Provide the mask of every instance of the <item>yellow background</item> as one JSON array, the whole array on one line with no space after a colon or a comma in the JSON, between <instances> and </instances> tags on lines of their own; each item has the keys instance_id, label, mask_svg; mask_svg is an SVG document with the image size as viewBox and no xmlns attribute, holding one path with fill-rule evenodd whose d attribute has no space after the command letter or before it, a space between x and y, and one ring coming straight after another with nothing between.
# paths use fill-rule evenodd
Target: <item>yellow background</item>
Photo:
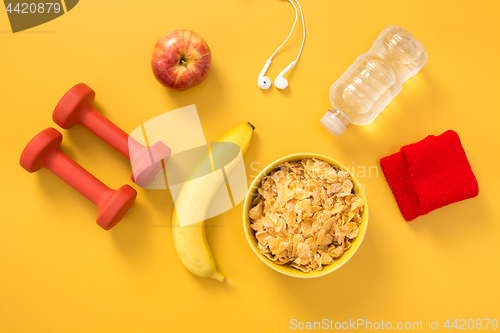
<instances>
[{"instance_id":1,"label":"yellow background","mask_svg":"<svg viewBox=\"0 0 500 333\"><path fill-rule=\"evenodd\" d=\"M307 38L303 54L296 67L287 74L290 85L285 91L259 89L255 81L265 62L286 37L295 14L289 2L273 0L152 1L82 1L63 17L27 31L12 34L5 11L0 13L1 198L0 251L0 332L289 332L290 321L357 320L404 322L438 320L441 327L446 319L500 319L500 269L498 197L499 133L500 1L301 1L306 20ZM402 146L451 129L458 132L480 186L479 197L442 208L406 224L381 171L357 176L365 186L371 214L367 234L358 252L343 268L325 277L305 280L286 277L266 267L252 252L244 236L241 219L242 204L207 222L207 237L219 268L227 277L226 284L193 276L181 264L173 248L170 225L173 206L169 191L144 190L131 183L129 163L81 126L64 132L62 150L113 189L127 183L138 190L137 202L124 220L107 233L95 224L98 209L45 169L33 175L20 168L18 160L24 145L39 131L53 125L50 114L62 94L78 82L85 82L97 92L95 107L127 132L153 117L185 105L196 104L207 141L214 140L239 123L249 121L257 127L245 159L249 181L269 163L290 153L311 152L327 155L358 171L379 165L379 159L395 152ZM360 54L366 52L380 32L393 23L411 31L426 47L429 58L422 71L405 83L401 92L370 126L351 126L340 138L334 138L318 122L329 106L329 87ZM178 28L192 29L205 39L213 52L212 72L203 84L184 92L170 92L155 81L149 65L155 41L165 33ZM275 59L266 74L272 79L296 57L302 37L299 28Z\"/></svg>"}]
</instances>

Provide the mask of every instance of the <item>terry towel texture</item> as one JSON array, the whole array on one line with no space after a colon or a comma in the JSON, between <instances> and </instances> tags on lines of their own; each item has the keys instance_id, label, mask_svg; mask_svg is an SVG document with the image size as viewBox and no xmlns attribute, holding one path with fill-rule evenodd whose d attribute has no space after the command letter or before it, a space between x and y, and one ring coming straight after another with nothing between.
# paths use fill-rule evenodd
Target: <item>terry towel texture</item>
<instances>
[{"instance_id":1,"label":"terry towel texture","mask_svg":"<svg viewBox=\"0 0 500 333\"><path fill-rule=\"evenodd\" d=\"M478 184L465 153L458 135L455 131L449 130L438 136L431 135L419 142L404 146L395 154L382 158L380 162L384 174L394 195L402 214L406 221L410 221L421 215L427 214L431 211L456 202L478 196Z\"/></svg>"}]
</instances>

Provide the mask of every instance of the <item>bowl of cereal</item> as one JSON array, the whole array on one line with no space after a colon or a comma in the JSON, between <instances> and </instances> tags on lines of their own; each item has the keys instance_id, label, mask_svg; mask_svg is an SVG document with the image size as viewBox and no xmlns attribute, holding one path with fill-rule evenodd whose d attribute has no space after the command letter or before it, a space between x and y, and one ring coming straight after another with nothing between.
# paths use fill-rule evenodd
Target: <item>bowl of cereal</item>
<instances>
[{"instance_id":1,"label":"bowl of cereal","mask_svg":"<svg viewBox=\"0 0 500 333\"><path fill-rule=\"evenodd\" d=\"M368 209L363 187L352 173L340 163L326 156L310 153L301 153L286 156L275 161L262 170L252 183L245 199L243 210L243 222L246 238L254 253L269 267L288 276L303 278L311 278L326 275L340 268L352 257L359 247L366 232L368 220Z\"/></svg>"}]
</instances>

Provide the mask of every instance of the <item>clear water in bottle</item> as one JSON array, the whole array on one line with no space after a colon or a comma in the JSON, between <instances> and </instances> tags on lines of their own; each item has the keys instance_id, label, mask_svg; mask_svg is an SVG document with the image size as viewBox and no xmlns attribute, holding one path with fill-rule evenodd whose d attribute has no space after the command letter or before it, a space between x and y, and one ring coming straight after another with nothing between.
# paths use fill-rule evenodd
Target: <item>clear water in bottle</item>
<instances>
[{"instance_id":1,"label":"clear water in bottle","mask_svg":"<svg viewBox=\"0 0 500 333\"><path fill-rule=\"evenodd\" d=\"M358 125L370 124L384 108L400 91L403 83L409 78L414 75L423 67L427 60L427 54L425 49L419 41L409 32L399 26L390 26L381 32L368 52L361 55L332 86L330 92L330 100L333 107L321 118L321 123L332 135L339 136L347 129L349 122Z\"/></svg>"}]
</instances>

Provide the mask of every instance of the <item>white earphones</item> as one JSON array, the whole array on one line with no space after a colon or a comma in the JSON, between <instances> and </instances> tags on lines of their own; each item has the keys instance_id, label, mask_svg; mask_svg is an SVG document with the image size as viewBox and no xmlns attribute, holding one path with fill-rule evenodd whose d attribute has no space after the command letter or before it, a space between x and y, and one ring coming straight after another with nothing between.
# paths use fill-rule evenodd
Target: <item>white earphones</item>
<instances>
[{"instance_id":1,"label":"white earphones","mask_svg":"<svg viewBox=\"0 0 500 333\"><path fill-rule=\"evenodd\" d=\"M269 67L275 54L280 50L290 37L295 27L297 21L298 15L297 7L295 5L292 0L288 0L294 8L296 13L296 17L291 30L289 34L285 40L275 52L271 56L267 61L265 65L259 75L258 80L258 85L261 89L265 90L269 88L271 84L269 77L265 76L265 73ZM288 80L284 76L291 68L295 66L300 57L304 45L305 39L305 27L304 18L303 14L302 9L298 0L294 0L299 7L301 15L302 20L303 34L303 39L299 53L296 59L289 64L275 79L274 84L278 89L285 89L288 85Z\"/></svg>"},{"instance_id":2,"label":"white earphones","mask_svg":"<svg viewBox=\"0 0 500 333\"><path fill-rule=\"evenodd\" d=\"M271 79L270 81L269 77L265 76L264 75L271 63L271 59L268 59L264 67L259 75L258 80L258 85L261 89L266 90L271 86Z\"/></svg>"},{"instance_id":3,"label":"white earphones","mask_svg":"<svg viewBox=\"0 0 500 333\"><path fill-rule=\"evenodd\" d=\"M296 61L294 61L288 65L276 78L274 82L274 85L279 89L285 89L288 85L288 80L283 76L295 65Z\"/></svg>"}]
</instances>

